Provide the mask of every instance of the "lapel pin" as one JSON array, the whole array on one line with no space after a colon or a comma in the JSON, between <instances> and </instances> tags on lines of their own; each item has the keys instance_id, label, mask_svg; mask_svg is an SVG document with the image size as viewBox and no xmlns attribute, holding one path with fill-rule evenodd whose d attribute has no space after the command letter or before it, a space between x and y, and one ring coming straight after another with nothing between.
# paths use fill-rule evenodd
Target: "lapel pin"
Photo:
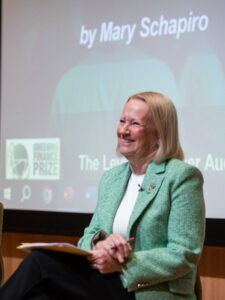
<instances>
[{"instance_id":1,"label":"lapel pin","mask_svg":"<svg viewBox=\"0 0 225 300\"><path fill-rule=\"evenodd\" d=\"M150 192L155 189L156 185L155 183L150 183L149 187L148 188L149 193Z\"/></svg>"}]
</instances>

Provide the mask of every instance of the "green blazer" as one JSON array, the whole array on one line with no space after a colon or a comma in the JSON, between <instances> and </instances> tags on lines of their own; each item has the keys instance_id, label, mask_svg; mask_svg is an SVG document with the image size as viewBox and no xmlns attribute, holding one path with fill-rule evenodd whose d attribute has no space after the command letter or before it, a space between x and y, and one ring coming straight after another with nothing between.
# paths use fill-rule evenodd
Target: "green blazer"
<instances>
[{"instance_id":1,"label":"green blazer","mask_svg":"<svg viewBox=\"0 0 225 300\"><path fill-rule=\"evenodd\" d=\"M128 260L123 266L123 271L121 278L124 286L130 291L134 291L136 299L140 300L195 299L194 288L196 277L196 269L203 246L205 230L205 211L203 193L203 177L197 168L177 159L173 159L157 164L153 162L149 165L142 185L144 191L140 191L128 225L127 238L134 235L133 251ZM89 226L85 230L83 237L79 241L78 245L86 250L91 249L92 240L97 236L101 237L102 230L107 234L111 234L114 217L127 186L131 171L127 162L106 172L102 177L99 188L99 198L95 212Z\"/></svg>"}]
</instances>

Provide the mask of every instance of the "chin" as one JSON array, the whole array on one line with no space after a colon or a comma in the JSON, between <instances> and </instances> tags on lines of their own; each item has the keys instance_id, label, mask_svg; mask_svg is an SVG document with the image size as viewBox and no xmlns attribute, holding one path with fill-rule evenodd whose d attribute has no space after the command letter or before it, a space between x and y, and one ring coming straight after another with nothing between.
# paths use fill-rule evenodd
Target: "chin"
<instances>
[{"instance_id":1,"label":"chin","mask_svg":"<svg viewBox=\"0 0 225 300\"><path fill-rule=\"evenodd\" d=\"M124 156L125 158L129 160L129 158L131 158L133 156L130 152L126 151L120 151L120 154Z\"/></svg>"},{"instance_id":2,"label":"chin","mask_svg":"<svg viewBox=\"0 0 225 300\"><path fill-rule=\"evenodd\" d=\"M135 155L136 151L132 149L132 150L127 147L121 146L122 147L118 147L118 149L119 153L128 159L130 157Z\"/></svg>"}]
</instances>

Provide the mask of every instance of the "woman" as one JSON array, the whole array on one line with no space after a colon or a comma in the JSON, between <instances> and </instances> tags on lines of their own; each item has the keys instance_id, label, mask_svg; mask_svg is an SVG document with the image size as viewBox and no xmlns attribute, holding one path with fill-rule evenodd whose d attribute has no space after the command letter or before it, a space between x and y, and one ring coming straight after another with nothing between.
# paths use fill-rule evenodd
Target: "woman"
<instances>
[{"instance_id":1,"label":"woman","mask_svg":"<svg viewBox=\"0 0 225 300\"><path fill-rule=\"evenodd\" d=\"M92 251L87 260L77 257L35 251L26 257L19 269L0 292L0 299L97 299L101 297L106 299L135 299L139 300L160 299L196 299L194 288L196 277L196 271L204 240L205 221L203 193L202 187L203 179L199 170L183 162L183 152L179 142L176 110L173 104L168 98L161 94L153 92L145 92L133 96L128 99L121 116L117 131L118 141L118 151L127 158L127 162L108 171L103 175L99 188L99 200L94 214L90 224L85 230L83 237L79 241L79 247ZM17 288L17 298L8 298L10 287ZM128 238L135 238L132 242L128 243ZM26 277L23 281L20 274Z\"/></svg>"}]
</instances>

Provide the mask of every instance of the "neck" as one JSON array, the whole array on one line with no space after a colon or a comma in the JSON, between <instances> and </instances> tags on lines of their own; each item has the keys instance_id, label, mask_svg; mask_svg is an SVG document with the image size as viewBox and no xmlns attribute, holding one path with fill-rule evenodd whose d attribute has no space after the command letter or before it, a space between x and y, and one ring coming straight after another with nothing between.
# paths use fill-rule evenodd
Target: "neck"
<instances>
[{"instance_id":1,"label":"neck","mask_svg":"<svg viewBox=\"0 0 225 300\"><path fill-rule=\"evenodd\" d=\"M132 173L139 175L145 174L148 167L151 162L154 159L156 151L153 152L147 156L143 157L126 157L129 162Z\"/></svg>"},{"instance_id":2,"label":"neck","mask_svg":"<svg viewBox=\"0 0 225 300\"><path fill-rule=\"evenodd\" d=\"M132 173L139 175L145 174L148 167L151 161L152 160L144 161L140 161L140 160L137 162L132 161L128 162L130 163L130 168L131 166Z\"/></svg>"}]
</instances>

